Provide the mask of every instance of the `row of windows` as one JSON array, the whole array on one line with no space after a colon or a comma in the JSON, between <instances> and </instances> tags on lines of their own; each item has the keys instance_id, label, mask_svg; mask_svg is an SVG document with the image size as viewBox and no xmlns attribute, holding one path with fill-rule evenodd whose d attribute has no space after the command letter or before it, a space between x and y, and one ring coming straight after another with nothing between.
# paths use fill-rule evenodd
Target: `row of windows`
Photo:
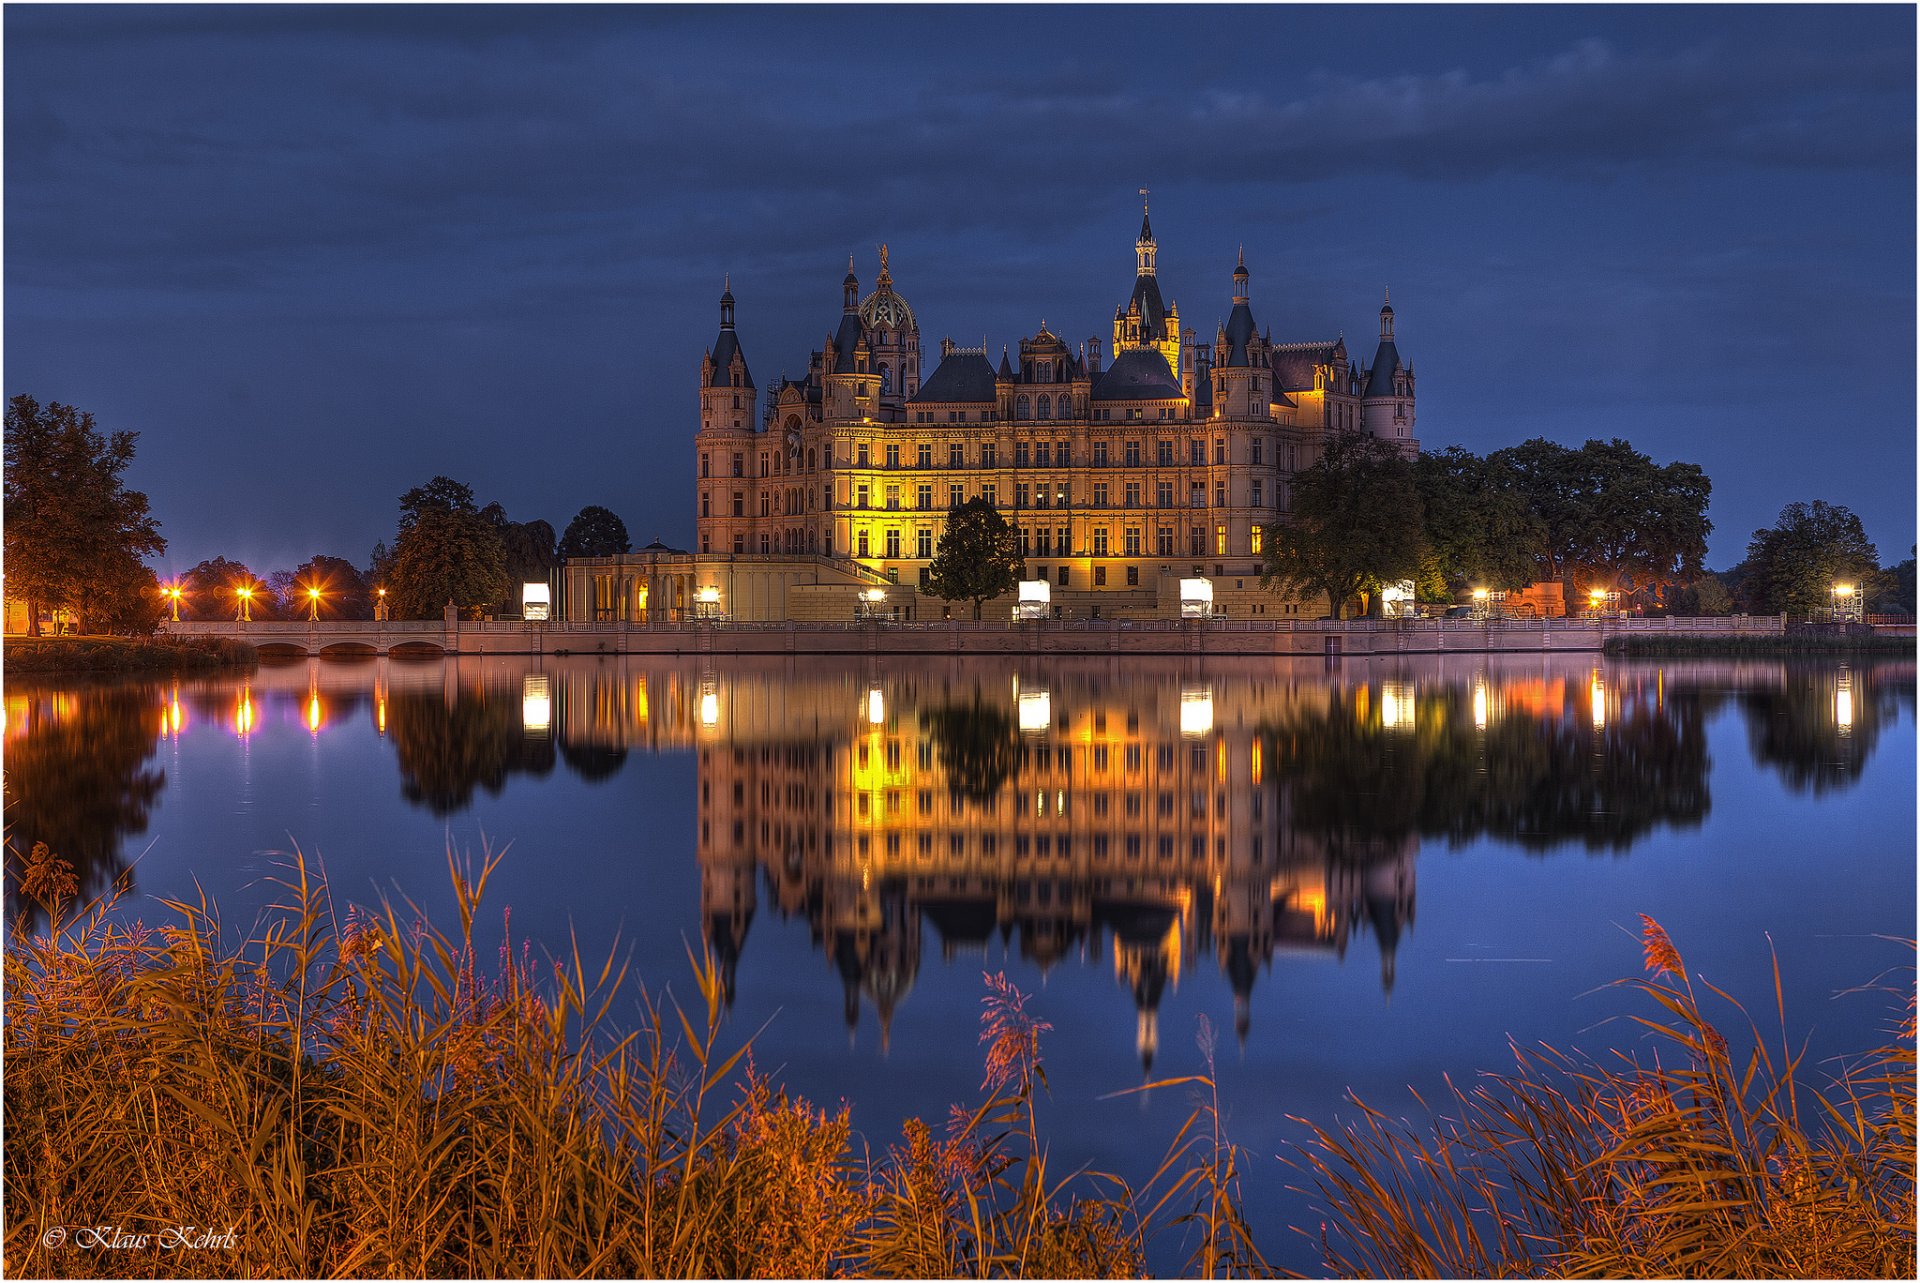
<instances>
[{"instance_id":1,"label":"row of windows","mask_svg":"<svg viewBox=\"0 0 1920 1283\"><path fill-rule=\"evenodd\" d=\"M1103 526L1092 528L1088 545L1075 553L1071 527L1022 527L1017 528L1020 557L1089 555L1095 557L1121 556L1132 558L1143 556L1143 528L1124 527L1116 548L1111 528ZM891 559L903 557L903 537L911 536L914 558L924 560L933 557L937 539L931 526L919 526L907 532L893 526L880 530L877 545L870 530L862 529L854 532L854 555L859 558L883 557ZM1228 525L1213 525L1210 540L1207 526L1193 525L1186 530L1186 555L1198 557L1209 555L1221 556L1238 555L1231 546ZM1177 532L1174 526L1158 526L1154 531L1154 556L1170 557L1177 554ZM1257 525L1250 528L1245 553L1258 557L1264 550L1264 528ZM1060 584L1068 585L1068 567L1059 567ZM1095 585L1105 586L1103 577Z\"/></svg>"},{"instance_id":2,"label":"row of windows","mask_svg":"<svg viewBox=\"0 0 1920 1283\"><path fill-rule=\"evenodd\" d=\"M1012 442L1012 467L1088 466L1105 467L1117 462L1111 443L1105 440L1092 441L1082 458L1075 459L1071 441ZM935 467L936 447L931 443L886 443L876 455L870 443L860 442L855 444L852 467L899 469L905 466L927 471ZM1137 438L1120 443L1117 464L1127 467L1142 467L1145 443ZM1159 466L1176 466L1180 455L1176 441L1161 438L1153 443L1153 462ZM952 470L969 467L965 443L949 442L944 450L944 466ZM759 476L769 476L787 471L784 457L773 451L759 452ZM1208 466L1208 450L1203 439L1188 439L1184 462L1190 466ZM978 443L975 463L980 468L1000 467L997 442ZM1226 438L1214 438L1211 454L1213 466L1227 466L1230 460ZM732 452L730 476L748 476L746 452ZM1249 463L1256 466L1264 465L1264 438L1251 438ZM711 452L699 454L700 477L712 477ZM805 469L812 472L818 463L815 449L808 448Z\"/></svg>"},{"instance_id":3,"label":"row of windows","mask_svg":"<svg viewBox=\"0 0 1920 1283\"><path fill-rule=\"evenodd\" d=\"M1152 507L1225 508L1231 506L1227 481L1215 480L1210 497L1204 482L1190 481L1183 504L1176 501L1175 482L1165 479L1155 483ZM1069 482L1038 483L1014 482L1011 507L1016 510L1074 507ZM1145 507L1142 482L1123 482L1117 505L1108 481L1092 483L1087 506L1098 509L1113 507L1136 508ZM930 482L914 486L912 507L917 510L934 510L937 498L944 498L943 510L951 510L967 501L964 483L947 483L942 491ZM882 486L879 507L885 510L900 510L906 497L899 485ZM875 507L873 491L868 482L855 484L852 508L865 511ZM1264 507L1267 494L1263 480L1255 479L1249 482L1248 506ZM997 507L997 484L990 483L980 486L981 497ZM744 516L744 492L734 492L734 516ZM770 498L762 496L762 516L769 515ZM711 515L706 494L702 496L702 516Z\"/></svg>"},{"instance_id":4,"label":"row of windows","mask_svg":"<svg viewBox=\"0 0 1920 1283\"><path fill-rule=\"evenodd\" d=\"M1072 835L1014 834L1013 847L1016 857L1071 859L1073 851ZM1118 835L1095 834L1088 838L1094 859L1108 858L1118 848L1129 861L1143 860L1146 847L1142 833ZM948 856L961 857L974 845L982 856L998 855L1000 834L982 832L974 842L962 832L948 832L946 843ZM1042 907L1052 902L1055 883L1021 881L1015 899L1022 904L1037 901ZM1177 848L1175 835L1161 834L1153 837L1158 860L1172 862ZM935 835L927 831L916 835L917 858L930 861L935 851ZM894 832L881 835L885 853L893 858L903 855L903 834ZM1205 860L1207 845L1205 834L1191 834L1187 847L1191 860ZM1249 848L1251 863L1257 866L1264 862L1264 843L1261 835L1252 835ZM855 851L862 856L871 856L873 835L861 832L855 836ZM1212 843L1216 858L1227 858L1227 837L1217 834ZM744 840L742 826L736 821L735 841ZM1069 892L1063 886L1059 895L1064 903Z\"/></svg>"}]
</instances>

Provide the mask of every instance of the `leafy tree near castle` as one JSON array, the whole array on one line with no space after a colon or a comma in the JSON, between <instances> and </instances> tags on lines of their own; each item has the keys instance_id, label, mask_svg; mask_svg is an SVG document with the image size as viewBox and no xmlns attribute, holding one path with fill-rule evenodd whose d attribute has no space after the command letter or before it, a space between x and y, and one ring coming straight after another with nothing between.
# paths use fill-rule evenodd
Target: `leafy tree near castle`
<instances>
[{"instance_id":1,"label":"leafy tree near castle","mask_svg":"<svg viewBox=\"0 0 1920 1283\"><path fill-rule=\"evenodd\" d=\"M25 394L11 397L5 414L4 545L8 593L26 602L29 633L38 634L40 611L65 607L77 616L83 632L91 626L150 631L158 616L158 581L140 558L166 549L144 493L125 488L120 477L133 459L138 433L100 434L90 413L59 403L40 404Z\"/></svg>"},{"instance_id":2,"label":"leafy tree near castle","mask_svg":"<svg viewBox=\"0 0 1920 1283\"><path fill-rule=\"evenodd\" d=\"M561 559L623 555L631 550L630 538L623 521L609 509L598 505L589 505L581 510L567 526L558 544L557 553Z\"/></svg>"},{"instance_id":3,"label":"leafy tree near castle","mask_svg":"<svg viewBox=\"0 0 1920 1283\"><path fill-rule=\"evenodd\" d=\"M1487 461L1516 477L1542 536L1533 547L1541 579L1559 578L1571 604L1589 587L1659 589L1689 582L1701 573L1711 521L1706 517L1712 483L1699 466L1682 462L1660 465L1622 439L1589 440L1577 450L1538 438L1493 453Z\"/></svg>"},{"instance_id":4,"label":"leafy tree near castle","mask_svg":"<svg viewBox=\"0 0 1920 1283\"><path fill-rule=\"evenodd\" d=\"M1775 525L1755 531L1747 549L1743 586L1755 610L1805 615L1833 606L1832 588L1836 582L1864 584L1870 592L1877 587L1879 557L1858 516L1844 506L1817 501L1785 505Z\"/></svg>"},{"instance_id":5,"label":"leafy tree near castle","mask_svg":"<svg viewBox=\"0 0 1920 1283\"><path fill-rule=\"evenodd\" d=\"M1295 476L1292 487L1292 521L1265 527L1261 587L1326 596L1331 616L1339 619L1347 602L1378 585L1417 577L1427 554L1420 492L1411 463L1391 444L1358 432L1343 432L1329 437L1321 458Z\"/></svg>"},{"instance_id":6,"label":"leafy tree near castle","mask_svg":"<svg viewBox=\"0 0 1920 1283\"><path fill-rule=\"evenodd\" d=\"M977 497L950 511L929 570L928 591L947 601L972 600L974 620L980 620L983 602L1015 590L1025 569L1016 532L991 503Z\"/></svg>"},{"instance_id":7,"label":"leafy tree near castle","mask_svg":"<svg viewBox=\"0 0 1920 1283\"><path fill-rule=\"evenodd\" d=\"M470 487L439 475L426 485L412 489L401 497L402 514L388 575L389 603L395 619L437 619L448 601L470 616L480 614L507 595L509 584L505 548L497 527L476 507Z\"/></svg>"}]
</instances>

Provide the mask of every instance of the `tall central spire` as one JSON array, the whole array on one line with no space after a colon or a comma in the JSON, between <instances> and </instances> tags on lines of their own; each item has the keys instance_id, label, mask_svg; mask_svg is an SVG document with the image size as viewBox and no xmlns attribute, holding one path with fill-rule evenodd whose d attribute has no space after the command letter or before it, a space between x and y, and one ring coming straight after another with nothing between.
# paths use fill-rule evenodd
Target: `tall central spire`
<instances>
[{"instance_id":1,"label":"tall central spire","mask_svg":"<svg viewBox=\"0 0 1920 1283\"><path fill-rule=\"evenodd\" d=\"M1138 192L1142 196L1143 214L1141 230L1136 246L1138 276L1154 276L1156 271L1155 264L1156 244L1151 230L1147 198L1150 190L1143 186Z\"/></svg>"}]
</instances>

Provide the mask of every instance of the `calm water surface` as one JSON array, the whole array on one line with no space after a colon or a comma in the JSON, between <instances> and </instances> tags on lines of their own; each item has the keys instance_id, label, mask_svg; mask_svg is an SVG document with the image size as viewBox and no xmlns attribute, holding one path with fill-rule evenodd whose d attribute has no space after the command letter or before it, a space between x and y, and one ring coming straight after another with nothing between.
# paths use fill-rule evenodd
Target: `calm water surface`
<instances>
[{"instance_id":1,"label":"calm water surface","mask_svg":"<svg viewBox=\"0 0 1920 1283\"><path fill-rule=\"evenodd\" d=\"M1145 1177L1188 1108L1177 1092L1107 1098L1146 1079L1201 1070L1197 1031L1211 1024L1232 1136L1250 1150L1254 1219L1271 1256L1311 1270L1316 1256L1288 1227L1318 1221L1276 1156L1301 1134L1285 1115L1333 1119L1347 1090L1398 1110L1442 1079L1509 1064L1508 1038L1599 1048L1633 1043L1629 999L1605 984L1638 968L1638 914L1665 923L1697 972L1761 1007L1771 1001L1770 943L1786 976L1790 1025L1811 1031L1816 1057L1869 1047L1890 1019L1885 1000L1841 991L1910 964L1915 922L1914 665L1628 661L1559 657L1284 661L619 660L312 661L236 678L144 684L8 686L5 722L7 823L20 850L41 839L80 865L92 891L125 885L134 913L206 888L237 928L274 897L264 882L295 845L323 863L341 900L403 895L450 923L445 851L510 847L489 897L536 950L624 951L648 986L691 988L685 948L705 938L725 964L737 1034L758 1031L757 1060L821 1104L848 1098L869 1141L885 1144L903 1118L978 1099L981 973L1007 971L1046 1021L1053 1160Z\"/></svg>"}]
</instances>

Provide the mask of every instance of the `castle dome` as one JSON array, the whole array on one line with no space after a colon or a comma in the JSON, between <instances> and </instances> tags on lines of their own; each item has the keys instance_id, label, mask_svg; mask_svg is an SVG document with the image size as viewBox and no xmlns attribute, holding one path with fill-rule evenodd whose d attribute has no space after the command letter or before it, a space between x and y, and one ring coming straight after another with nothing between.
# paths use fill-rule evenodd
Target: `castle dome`
<instances>
[{"instance_id":1,"label":"castle dome","mask_svg":"<svg viewBox=\"0 0 1920 1283\"><path fill-rule=\"evenodd\" d=\"M859 317L868 330L886 329L896 331L917 330L917 321L911 307L905 299L894 291L888 263L888 248L882 245L880 257L880 270L875 289L859 305Z\"/></svg>"}]
</instances>

